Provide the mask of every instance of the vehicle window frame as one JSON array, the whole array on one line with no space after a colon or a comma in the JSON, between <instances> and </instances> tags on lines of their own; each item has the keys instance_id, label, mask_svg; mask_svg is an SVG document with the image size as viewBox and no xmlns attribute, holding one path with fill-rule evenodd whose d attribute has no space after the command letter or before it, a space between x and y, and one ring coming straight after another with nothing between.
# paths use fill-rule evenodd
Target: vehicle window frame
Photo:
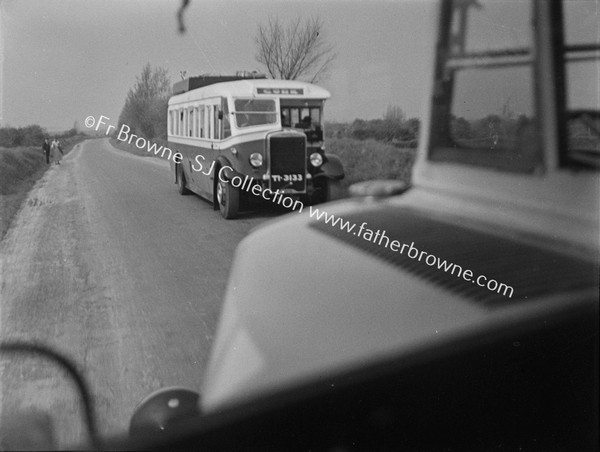
<instances>
[{"instance_id":1,"label":"vehicle window frame","mask_svg":"<svg viewBox=\"0 0 600 452\"><path fill-rule=\"evenodd\" d=\"M536 81L540 72L540 62L536 55L537 38L535 30L531 29L531 41L526 54L521 48L507 49L516 51L513 56L527 58L531 61L505 65L509 67L522 67L531 69L531 85L533 133L536 145L528 151L529 157L521 160L515 159L515 152L510 149L503 149L492 154L486 153L476 148L453 147L448 145L451 138L451 120L454 95L456 91L456 79L457 69L452 69L453 73L451 77L446 76L449 66L452 41L451 39L453 22L454 6L453 1L441 2L440 11L441 25L438 32L432 101L431 122L434 126L430 128L427 155L427 160L431 162L457 164L475 168L490 169L513 173L536 173L544 168L545 161L543 153L541 110L541 93ZM535 0L530 0L531 15L535 17L537 5ZM501 52L492 50L483 53L494 59ZM480 70L488 70L485 64L474 68ZM488 66L494 68L494 64Z\"/></svg>"},{"instance_id":2,"label":"vehicle window frame","mask_svg":"<svg viewBox=\"0 0 600 452\"><path fill-rule=\"evenodd\" d=\"M600 167L599 161L594 165L589 165L574 159L570 152L569 145L569 124L570 110L568 106L569 84L567 73L567 66L569 62L566 55L570 51L584 49L582 50L590 49L600 51L600 42L595 45L585 44L573 44L569 45L566 41L565 24L565 11L563 4L565 0L550 3L552 22L554 29L552 34L553 38L553 50L554 72L556 79L556 84L557 88L556 92L557 122L556 126L558 143L558 164L560 168L569 169L589 169L598 170Z\"/></svg>"},{"instance_id":3,"label":"vehicle window frame","mask_svg":"<svg viewBox=\"0 0 600 452\"><path fill-rule=\"evenodd\" d=\"M262 99L239 97L235 97L233 100L233 111L235 119L235 126L239 129L244 129L269 126L271 127L280 123L278 119L279 114L278 102L274 99L268 98ZM254 102L272 102L273 110L257 111L250 111L238 110L237 104L239 101ZM251 124L251 122L243 126L238 119L241 115L245 115L249 118L253 115L260 115L263 114L266 120L269 114L273 116L273 121L256 124Z\"/></svg>"}]
</instances>

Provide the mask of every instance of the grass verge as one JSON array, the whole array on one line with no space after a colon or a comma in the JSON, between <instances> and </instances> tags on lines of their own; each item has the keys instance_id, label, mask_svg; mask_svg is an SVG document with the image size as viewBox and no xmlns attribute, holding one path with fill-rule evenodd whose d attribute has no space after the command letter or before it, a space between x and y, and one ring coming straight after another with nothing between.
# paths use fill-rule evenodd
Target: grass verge
<instances>
[{"instance_id":1,"label":"grass verge","mask_svg":"<svg viewBox=\"0 0 600 452\"><path fill-rule=\"evenodd\" d=\"M8 230L13 219L19 210L23 201L31 189L50 166L46 164L44 155L40 143L40 147L28 147L0 148L0 240L2 240ZM74 145L90 137L78 135L61 141L65 155L71 151Z\"/></svg>"}]
</instances>

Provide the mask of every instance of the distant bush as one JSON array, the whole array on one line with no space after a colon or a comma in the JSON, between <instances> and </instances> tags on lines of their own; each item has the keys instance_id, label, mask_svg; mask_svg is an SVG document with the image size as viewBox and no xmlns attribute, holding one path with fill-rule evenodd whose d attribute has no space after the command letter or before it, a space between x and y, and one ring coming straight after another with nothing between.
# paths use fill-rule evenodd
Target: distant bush
<instances>
[{"instance_id":1,"label":"distant bush","mask_svg":"<svg viewBox=\"0 0 600 452\"><path fill-rule=\"evenodd\" d=\"M72 128L68 130L59 134L52 136L56 136L59 138L65 139L66 138L70 138L75 136L78 135L78 132L76 128Z\"/></svg>"},{"instance_id":2,"label":"distant bush","mask_svg":"<svg viewBox=\"0 0 600 452\"><path fill-rule=\"evenodd\" d=\"M79 135L77 129L73 128L64 132L55 133L49 134L46 129L38 125L31 125L29 126L16 128L12 127L8 127L0 128L0 147L6 148L25 147L33 146L36 147L41 147L44 138L50 138L57 137L60 139L70 138Z\"/></svg>"},{"instance_id":3,"label":"distant bush","mask_svg":"<svg viewBox=\"0 0 600 452\"><path fill-rule=\"evenodd\" d=\"M360 140L372 139L390 143L411 143L409 147L417 147L417 143L420 124L418 119L412 118L406 121L402 121L384 118L380 119L367 120L357 119L352 123L347 132L350 137Z\"/></svg>"},{"instance_id":4,"label":"distant bush","mask_svg":"<svg viewBox=\"0 0 600 452\"><path fill-rule=\"evenodd\" d=\"M350 137L351 127L350 123L334 122L325 121L325 128L324 133L326 139L337 138L341 138Z\"/></svg>"},{"instance_id":5,"label":"distant bush","mask_svg":"<svg viewBox=\"0 0 600 452\"><path fill-rule=\"evenodd\" d=\"M0 147L10 148L22 146L41 146L44 139L48 135L46 130L38 125L32 125L18 128L10 127L0 128Z\"/></svg>"},{"instance_id":6,"label":"distant bush","mask_svg":"<svg viewBox=\"0 0 600 452\"><path fill-rule=\"evenodd\" d=\"M5 195L15 193L19 184L28 178L36 171L44 165L45 159L41 149L29 147L15 147L8 149L0 149L0 173L2 177L0 179L0 195Z\"/></svg>"},{"instance_id":7,"label":"distant bush","mask_svg":"<svg viewBox=\"0 0 600 452\"><path fill-rule=\"evenodd\" d=\"M416 152L415 148L400 148L386 143L382 143L372 139L360 140L349 138L332 138L327 141L327 152L337 155L342 161L346 175L342 182L343 186L347 186L360 181L376 179L397 179L410 183L412 168Z\"/></svg>"},{"instance_id":8,"label":"distant bush","mask_svg":"<svg viewBox=\"0 0 600 452\"><path fill-rule=\"evenodd\" d=\"M406 148L414 148L418 147L418 141L420 126L420 120L417 118L412 118L406 119L406 116L400 108L396 106L388 106L386 113L380 118L366 120L357 118L351 123L326 122L325 127L325 138L353 138L359 140L374 140L393 144L399 147Z\"/></svg>"}]
</instances>

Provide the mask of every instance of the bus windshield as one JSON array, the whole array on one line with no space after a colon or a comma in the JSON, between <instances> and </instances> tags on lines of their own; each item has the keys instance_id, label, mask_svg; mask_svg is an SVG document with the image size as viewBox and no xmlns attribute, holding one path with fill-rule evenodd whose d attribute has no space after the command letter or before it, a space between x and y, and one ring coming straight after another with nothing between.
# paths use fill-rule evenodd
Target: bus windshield
<instances>
[{"instance_id":1,"label":"bus windshield","mask_svg":"<svg viewBox=\"0 0 600 452\"><path fill-rule=\"evenodd\" d=\"M282 105L281 108L282 126L305 129L321 129L321 111L319 107L289 107Z\"/></svg>"},{"instance_id":2,"label":"bus windshield","mask_svg":"<svg viewBox=\"0 0 600 452\"><path fill-rule=\"evenodd\" d=\"M276 105L274 100L268 99L235 99L234 102L236 123L237 127L242 128L269 124L273 124L277 123Z\"/></svg>"}]
</instances>

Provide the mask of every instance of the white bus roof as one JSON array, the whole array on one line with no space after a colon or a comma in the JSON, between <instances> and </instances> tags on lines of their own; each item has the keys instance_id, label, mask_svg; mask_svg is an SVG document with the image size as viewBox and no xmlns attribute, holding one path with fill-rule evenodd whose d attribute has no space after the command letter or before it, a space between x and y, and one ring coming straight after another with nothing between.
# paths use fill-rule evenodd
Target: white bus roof
<instances>
[{"instance_id":1,"label":"white bus roof","mask_svg":"<svg viewBox=\"0 0 600 452\"><path fill-rule=\"evenodd\" d=\"M249 97L264 98L281 97L299 99L327 99L331 97L330 93L325 89L313 84L292 80L266 79L249 79L227 82L217 83L176 95L172 96L169 100L169 105L189 102L206 98L212 98L220 96L226 96L246 98Z\"/></svg>"}]
</instances>

